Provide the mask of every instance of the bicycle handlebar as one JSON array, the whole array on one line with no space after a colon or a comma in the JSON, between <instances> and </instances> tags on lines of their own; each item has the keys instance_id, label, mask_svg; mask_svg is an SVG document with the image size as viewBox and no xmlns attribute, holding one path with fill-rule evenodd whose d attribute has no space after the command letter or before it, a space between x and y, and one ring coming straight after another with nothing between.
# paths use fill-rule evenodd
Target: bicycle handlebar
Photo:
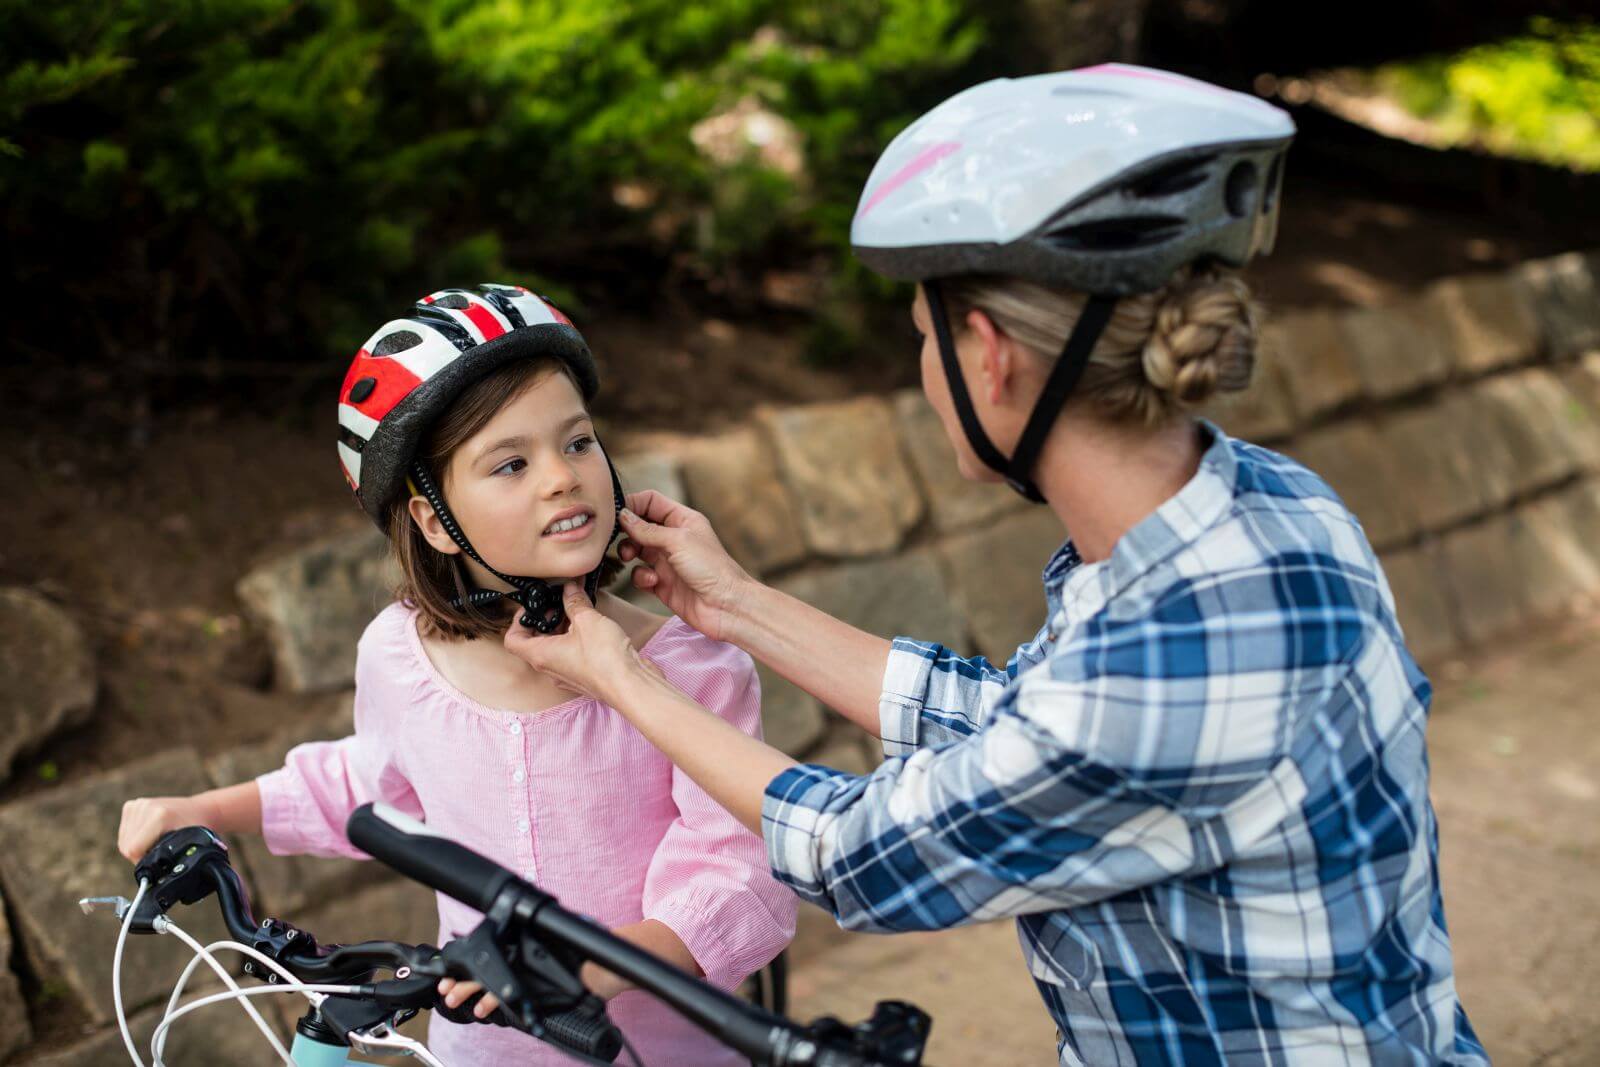
<instances>
[{"instance_id":1,"label":"bicycle handlebar","mask_svg":"<svg viewBox=\"0 0 1600 1067\"><path fill-rule=\"evenodd\" d=\"M471 850L436 835L423 824L384 804L359 806L346 823L350 843L404 875L491 915L514 916L529 935L594 963L633 982L703 1030L760 1064L776 1067L875 1067L886 1064L918 1065L929 1024L928 1016L913 1006L897 1002L880 1003L870 1021L853 1031L831 1018L806 1028L730 996L560 906L552 896Z\"/></svg>"}]
</instances>

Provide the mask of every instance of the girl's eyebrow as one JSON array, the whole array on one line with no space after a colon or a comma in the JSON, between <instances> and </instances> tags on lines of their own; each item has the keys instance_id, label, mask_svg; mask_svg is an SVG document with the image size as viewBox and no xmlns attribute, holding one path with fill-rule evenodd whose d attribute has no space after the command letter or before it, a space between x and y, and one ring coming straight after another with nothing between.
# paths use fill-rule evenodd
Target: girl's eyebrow
<instances>
[{"instance_id":1,"label":"girl's eyebrow","mask_svg":"<svg viewBox=\"0 0 1600 1067\"><path fill-rule=\"evenodd\" d=\"M499 439L479 451L477 458L480 461L494 453L504 449L518 449L523 448L528 444L529 438L526 434ZM558 433L564 433L578 423L590 420L591 416L586 412L580 412L564 420L558 427Z\"/></svg>"}]
</instances>

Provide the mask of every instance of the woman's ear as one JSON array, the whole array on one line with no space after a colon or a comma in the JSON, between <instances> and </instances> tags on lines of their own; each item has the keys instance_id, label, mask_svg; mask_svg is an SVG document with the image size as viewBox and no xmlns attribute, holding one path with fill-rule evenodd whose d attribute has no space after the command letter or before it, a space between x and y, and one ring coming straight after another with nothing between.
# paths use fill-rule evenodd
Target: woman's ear
<instances>
[{"instance_id":1,"label":"woman's ear","mask_svg":"<svg viewBox=\"0 0 1600 1067\"><path fill-rule=\"evenodd\" d=\"M967 333L973 340L978 358L983 394L988 404L996 405L1013 385L1016 368L1014 345L1008 337L1000 331L985 312L974 308L966 316Z\"/></svg>"},{"instance_id":2,"label":"woman's ear","mask_svg":"<svg viewBox=\"0 0 1600 1067\"><path fill-rule=\"evenodd\" d=\"M449 555L460 554L459 546L451 539L431 504L422 496L416 495L409 498L408 507L411 518L429 545L439 552Z\"/></svg>"}]
</instances>

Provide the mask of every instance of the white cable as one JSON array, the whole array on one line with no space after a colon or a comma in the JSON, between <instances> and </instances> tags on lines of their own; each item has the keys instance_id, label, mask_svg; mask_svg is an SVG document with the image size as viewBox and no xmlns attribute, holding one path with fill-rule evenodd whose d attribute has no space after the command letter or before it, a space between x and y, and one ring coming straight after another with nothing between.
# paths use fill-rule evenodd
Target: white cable
<instances>
[{"instance_id":1,"label":"white cable","mask_svg":"<svg viewBox=\"0 0 1600 1067\"><path fill-rule=\"evenodd\" d=\"M169 919L161 926L162 932L174 934L181 940L201 959L208 964L231 991L243 993L238 984L222 965L194 938ZM293 1058L256 1008L247 999L240 1003L282 1061L289 1067L295 1067ZM164 1039L159 1042L154 1034L151 1043L152 1054L157 1067L161 1064L160 1050L164 1050ZM157 1030L156 1035L164 1035L170 1015Z\"/></svg>"},{"instance_id":2,"label":"white cable","mask_svg":"<svg viewBox=\"0 0 1600 1067\"><path fill-rule=\"evenodd\" d=\"M175 1012L162 1020L152 1037L152 1047L158 1042L164 1046L166 1032L178 1019L200 1008L226 1000L239 999L247 1007L253 1008L245 998L282 993L298 993L307 991L327 993L359 994L362 987L346 985L305 985L297 982L292 984L260 986L246 989L235 986L230 990L202 997L184 1005ZM162 1067L159 1061L153 1067Z\"/></svg>"},{"instance_id":3,"label":"white cable","mask_svg":"<svg viewBox=\"0 0 1600 1067\"><path fill-rule=\"evenodd\" d=\"M138 890L126 914L116 943L113 964L113 983L114 1005L120 1031L126 1048L134 1064L138 1067L144 1067L144 1063L138 1054L127 1022L122 999L120 972L126 938L137 910L149 886L149 879L142 879Z\"/></svg>"},{"instance_id":4,"label":"white cable","mask_svg":"<svg viewBox=\"0 0 1600 1067\"><path fill-rule=\"evenodd\" d=\"M281 965L250 946L232 940L222 940L206 945L206 951L213 953L222 949L229 949L251 957L264 966L274 971L288 982L297 984L298 978ZM163 1016L170 1015L176 1007L194 970L204 959L198 952L192 958L175 985ZM325 998L321 993L305 992L307 999L314 1005L319 1005ZM152 1050L158 1060L161 1056L157 1050Z\"/></svg>"}]
</instances>

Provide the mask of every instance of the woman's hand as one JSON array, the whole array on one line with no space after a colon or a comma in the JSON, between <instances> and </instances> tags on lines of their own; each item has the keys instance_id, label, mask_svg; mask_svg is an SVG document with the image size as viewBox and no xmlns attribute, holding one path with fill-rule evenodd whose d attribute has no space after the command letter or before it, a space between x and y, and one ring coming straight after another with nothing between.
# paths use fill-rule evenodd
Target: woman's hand
<instances>
[{"instance_id":1,"label":"woman's hand","mask_svg":"<svg viewBox=\"0 0 1600 1067\"><path fill-rule=\"evenodd\" d=\"M195 797L157 797L133 799L124 803L117 841L118 851L131 862L137 864L161 836L172 830L194 825L206 825L209 817L207 810Z\"/></svg>"},{"instance_id":2,"label":"woman's hand","mask_svg":"<svg viewBox=\"0 0 1600 1067\"><path fill-rule=\"evenodd\" d=\"M570 691L614 705L617 688L628 678L651 669L640 656L623 629L614 621L596 610L578 584L567 582L563 588L563 606L567 619L566 631L553 635L542 635L513 621L504 637L505 648Z\"/></svg>"},{"instance_id":3,"label":"woman's hand","mask_svg":"<svg viewBox=\"0 0 1600 1067\"><path fill-rule=\"evenodd\" d=\"M622 559L642 561L632 574L635 587L654 592L664 605L703 634L717 640L730 640L733 619L751 579L721 544L704 515L653 490L627 495L628 508L621 512L622 527L627 537L618 549Z\"/></svg>"},{"instance_id":4,"label":"woman's hand","mask_svg":"<svg viewBox=\"0 0 1600 1067\"><path fill-rule=\"evenodd\" d=\"M630 983L592 963L584 963L580 969L579 978L590 992L604 1000L609 1001L621 992L632 987ZM484 988L481 983L445 978L438 983L438 992L444 999L446 1007L453 1009L464 1003ZM501 1005L495 994L485 993L473 1008L474 1018L485 1019Z\"/></svg>"}]
</instances>

